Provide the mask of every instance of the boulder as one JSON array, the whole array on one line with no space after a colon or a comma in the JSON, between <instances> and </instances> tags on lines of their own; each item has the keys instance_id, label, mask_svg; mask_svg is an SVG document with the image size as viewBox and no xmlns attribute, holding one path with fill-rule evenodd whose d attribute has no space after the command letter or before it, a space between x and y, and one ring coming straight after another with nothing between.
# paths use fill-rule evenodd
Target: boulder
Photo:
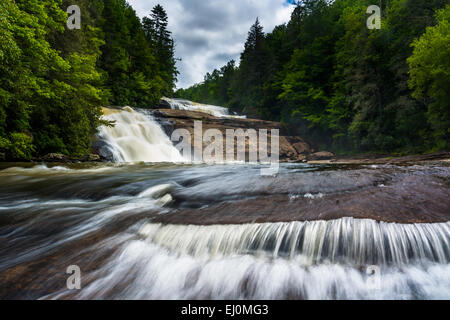
<instances>
[{"instance_id":1,"label":"boulder","mask_svg":"<svg viewBox=\"0 0 450 320\"><path fill-rule=\"evenodd\" d=\"M90 155L86 155L83 160L89 162L97 162L101 161L101 157L97 154L88 154Z\"/></svg>"},{"instance_id":2,"label":"boulder","mask_svg":"<svg viewBox=\"0 0 450 320\"><path fill-rule=\"evenodd\" d=\"M107 161L113 161L114 157L108 144L104 140L96 139L93 143L91 149L91 153L93 153L89 156L98 156L98 160L85 160L88 161L98 161L102 160Z\"/></svg>"},{"instance_id":3,"label":"boulder","mask_svg":"<svg viewBox=\"0 0 450 320\"><path fill-rule=\"evenodd\" d=\"M268 149L270 152L270 134L272 129L279 129L279 140L280 162L302 162L311 151L311 146L300 137L294 136L288 136L284 127L278 122L269 121L254 119L228 118L216 117L209 114L195 111L164 109L152 110L151 113L155 120L159 122L166 134L170 137L175 129L187 129L191 135L191 145L194 146L194 121L202 121L202 129L203 133L209 129L216 129L222 132L225 138L227 129L235 130L240 129L246 130L251 129L257 130L266 129L268 132ZM248 153L249 148L249 142L247 137L245 144ZM224 160L226 157L226 146L224 146ZM203 148L208 144L204 143Z\"/></svg>"},{"instance_id":4,"label":"boulder","mask_svg":"<svg viewBox=\"0 0 450 320\"><path fill-rule=\"evenodd\" d=\"M309 144L303 141L295 143L292 146L297 152L298 153L303 155L308 154L311 152L311 148L310 148Z\"/></svg>"},{"instance_id":5,"label":"boulder","mask_svg":"<svg viewBox=\"0 0 450 320\"><path fill-rule=\"evenodd\" d=\"M322 152L317 152L309 155L307 158L309 161L324 160L330 160L334 158L335 156L333 153L325 151L320 151Z\"/></svg>"},{"instance_id":6,"label":"boulder","mask_svg":"<svg viewBox=\"0 0 450 320\"><path fill-rule=\"evenodd\" d=\"M55 153L49 153L42 157L42 161L49 162L66 162L70 161L69 157L63 154Z\"/></svg>"},{"instance_id":7,"label":"boulder","mask_svg":"<svg viewBox=\"0 0 450 320\"><path fill-rule=\"evenodd\" d=\"M171 105L170 104L167 100L164 99L160 99L159 103L158 104L155 109L171 109Z\"/></svg>"}]
</instances>

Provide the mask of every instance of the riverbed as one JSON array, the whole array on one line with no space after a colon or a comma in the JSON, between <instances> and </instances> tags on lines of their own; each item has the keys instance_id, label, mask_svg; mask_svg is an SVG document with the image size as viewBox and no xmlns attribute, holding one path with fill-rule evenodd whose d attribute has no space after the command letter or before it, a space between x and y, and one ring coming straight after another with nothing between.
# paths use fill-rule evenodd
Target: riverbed
<instances>
[{"instance_id":1,"label":"riverbed","mask_svg":"<svg viewBox=\"0 0 450 320\"><path fill-rule=\"evenodd\" d=\"M0 174L0 298L41 299L356 299L450 299L450 191L449 187L450 165L444 161L402 165L386 164L347 165L343 164L282 164L276 176L261 176L259 165L241 164L205 165L163 163L103 164L2 164ZM67 290L67 266L78 265L82 274L80 290ZM373 270L377 270L376 281L372 277Z\"/></svg>"}]
</instances>

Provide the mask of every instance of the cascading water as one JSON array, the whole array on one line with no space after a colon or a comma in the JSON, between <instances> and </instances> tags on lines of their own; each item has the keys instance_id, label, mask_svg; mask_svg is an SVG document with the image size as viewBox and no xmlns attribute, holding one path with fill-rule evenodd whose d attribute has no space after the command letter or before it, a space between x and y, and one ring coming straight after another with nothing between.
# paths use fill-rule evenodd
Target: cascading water
<instances>
[{"instance_id":1,"label":"cascading water","mask_svg":"<svg viewBox=\"0 0 450 320\"><path fill-rule=\"evenodd\" d=\"M116 162L183 162L185 160L178 151L156 121L152 120L150 115L145 115L136 111L129 107L121 109L113 109L103 108L104 116L102 117L106 120L115 122L113 127L104 126L100 127L99 137L107 143L112 154Z\"/></svg>"},{"instance_id":2,"label":"cascading water","mask_svg":"<svg viewBox=\"0 0 450 320\"><path fill-rule=\"evenodd\" d=\"M128 242L107 266L93 275L97 280L92 282L75 297L82 299L102 298L165 299L443 299L450 297L450 268L449 231L450 223L403 225L347 218L330 221L203 226L148 224L141 227L139 234L141 239ZM62 292L46 298L66 298L68 293ZM378 270L379 274L373 276L368 270ZM118 292L115 288L124 286L128 289Z\"/></svg>"},{"instance_id":3,"label":"cascading water","mask_svg":"<svg viewBox=\"0 0 450 320\"><path fill-rule=\"evenodd\" d=\"M170 105L171 109L178 110L194 111L206 113L212 115L216 117L229 118L246 118L245 116L231 115L230 114L228 109L223 107L218 106L195 103L191 101L180 99L172 99L164 97L165 98L161 98Z\"/></svg>"},{"instance_id":4,"label":"cascading water","mask_svg":"<svg viewBox=\"0 0 450 320\"><path fill-rule=\"evenodd\" d=\"M340 263L354 265L402 265L434 262L446 264L450 261L450 249L449 245L450 223L430 224L414 224L410 225L378 222L372 220L344 218L339 220L325 221L233 225L199 226L148 224L141 229L140 234L152 243L182 255L188 255L205 258L209 257L218 258L235 255L252 255L274 259L279 258L302 261L306 266L323 262Z\"/></svg>"}]
</instances>

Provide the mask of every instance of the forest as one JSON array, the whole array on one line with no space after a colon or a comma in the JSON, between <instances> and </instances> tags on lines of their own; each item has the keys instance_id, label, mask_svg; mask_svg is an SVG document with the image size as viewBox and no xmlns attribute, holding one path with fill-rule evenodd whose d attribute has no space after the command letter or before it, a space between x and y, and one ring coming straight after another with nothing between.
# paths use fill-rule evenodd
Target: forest
<instances>
[{"instance_id":1,"label":"forest","mask_svg":"<svg viewBox=\"0 0 450 320\"><path fill-rule=\"evenodd\" d=\"M175 92L178 73L176 66L175 43L168 28L168 17L162 5L155 6L149 16L140 19L126 0L77 0L82 16L81 30L67 28L69 0L1 0L0 5L0 133L0 160L27 160L50 153L60 153L79 158L89 153L93 137L99 125L108 124L101 120L101 107L109 105L148 108L156 105L162 96L176 97L228 107L233 111L257 118L278 121L292 134L304 137L320 148L343 154L368 153L423 153L449 149L450 133L450 7L447 0L381 0L381 29L369 30L366 25L368 5L373 4L374 0L305 0L297 3L289 21L266 34L258 18L251 28L239 62L231 61L221 68L206 75L202 83Z\"/></svg>"},{"instance_id":2,"label":"forest","mask_svg":"<svg viewBox=\"0 0 450 320\"><path fill-rule=\"evenodd\" d=\"M340 154L373 153L407 154L432 152L449 149L450 133L450 7L447 0L391 0L387 1L345 0L305 0L297 3L288 23L276 27L266 34L258 18L251 28L239 62L231 61L221 68L205 75L204 82L176 92L177 97L205 103L225 106L237 112L262 119L280 121L291 133L309 139L320 148L330 150ZM369 5L381 5L381 29L368 29L366 22L369 16L366 12Z\"/></svg>"},{"instance_id":3,"label":"forest","mask_svg":"<svg viewBox=\"0 0 450 320\"><path fill-rule=\"evenodd\" d=\"M174 41L167 27L168 18L163 6L155 6L150 15L141 20L131 6L124 0L77 0L81 15L81 29L69 29L67 25L70 15L66 9L74 3L67 0L1 0L0 8L0 160L28 160L33 157L50 153L60 153L75 157L89 154L92 137L101 122L102 106L109 105L144 107L156 104L163 95L173 95L178 72L174 55Z\"/></svg>"}]
</instances>

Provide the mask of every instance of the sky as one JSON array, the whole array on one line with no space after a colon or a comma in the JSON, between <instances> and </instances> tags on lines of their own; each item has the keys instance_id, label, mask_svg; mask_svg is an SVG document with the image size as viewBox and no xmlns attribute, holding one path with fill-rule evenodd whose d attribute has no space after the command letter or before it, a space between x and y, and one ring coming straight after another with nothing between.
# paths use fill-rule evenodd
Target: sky
<instances>
[{"instance_id":1,"label":"sky","mask_svg":"<svg viewBox=\"0 0 450 320\"><path fill-rule=\"evenodd\" d=\"M179 72L177 88L186 88L196 83L202 82L205 74L223 66L233 58L238 63L249 29L258 16L265 32L271 32L276 25L287 23L294 8L290 0L127 0L141 18L150 14L152 8L159 3L165 8L169 19L169 28L176 43L176 58L182 59L177 65Z\"/></svg>"}]
</instances>

